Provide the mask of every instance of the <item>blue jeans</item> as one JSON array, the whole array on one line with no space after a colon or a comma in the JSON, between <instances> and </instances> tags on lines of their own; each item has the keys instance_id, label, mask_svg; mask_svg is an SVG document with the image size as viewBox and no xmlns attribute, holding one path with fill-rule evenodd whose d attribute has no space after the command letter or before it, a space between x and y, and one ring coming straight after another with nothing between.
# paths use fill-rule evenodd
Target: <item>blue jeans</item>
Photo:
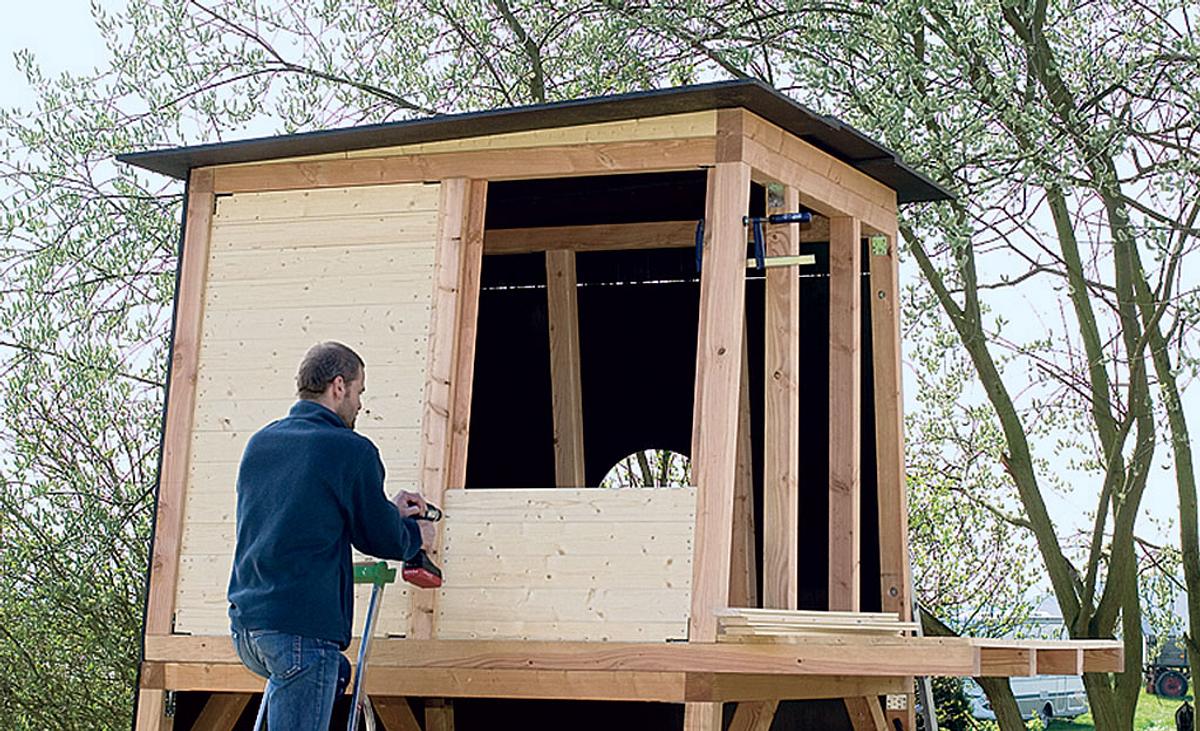
<instances>
[{"instance_id":1,"label":"blue jeans","mask_svg":"<svg viewBox=\"0 0 1200 731\"><path fill-rule=\"evenodd\" d=\"M335 698L343 693L350 679L350 664L334 642L268 630L242 630L234 628L232 632L233 643L240 659L247 668L268 680L262 703L266 710L268 728L278 731L328 731Z\"/></svg>"}]
</instances>

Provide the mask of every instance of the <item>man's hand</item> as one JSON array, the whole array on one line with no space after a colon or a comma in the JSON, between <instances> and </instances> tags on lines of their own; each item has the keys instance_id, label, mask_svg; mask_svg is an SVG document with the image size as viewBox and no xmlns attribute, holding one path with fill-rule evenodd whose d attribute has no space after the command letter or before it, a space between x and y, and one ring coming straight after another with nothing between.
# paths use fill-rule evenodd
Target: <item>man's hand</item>
<instances>
[{"instance_id":1,"label":"man's hand","mask_svg":"<svg viewBox=\"0 0 1200 731\"><path fill-rule=\"evenodd\" d=\"M425 499L418 493L401 490L397 495L392 498L392 501L398 508L402 517L410 517L424 513L427 507ZM420 521L424 523L428 521Z\"/></svg>"},{"instance_id":2,"label":"man's hand","mask_svg":"<svg viewBox=\"0 0 1200 731\"><path fill-rule=\"evenodd\" d=\"M434 523L426 520L418 520L418 525L421 533L422 541L422 548L429 550L433 548L436 535L436 528Z\"/></svg>"}]
</instances>

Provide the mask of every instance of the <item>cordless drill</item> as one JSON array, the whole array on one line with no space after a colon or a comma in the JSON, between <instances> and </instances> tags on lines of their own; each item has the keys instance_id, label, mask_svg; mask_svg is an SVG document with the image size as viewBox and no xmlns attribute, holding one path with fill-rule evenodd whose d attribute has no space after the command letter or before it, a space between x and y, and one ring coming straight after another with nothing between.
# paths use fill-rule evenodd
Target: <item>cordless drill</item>
<instances>
[{"instance_id":1,"label":"cordless drill","mask_svg":"<svg viewBox=\"0 0 1200 731\"><path fill-rule=\"evenodd\" d=\"M421 588L439 588L442 584L442 572L432 561L422 547L415 556L404 563L402 571L402 576L405 581ZM442 519L442 511L437 507L429 503L424 512L413 516L415 519L436 522Z\"/></svg>"}]
</instances>

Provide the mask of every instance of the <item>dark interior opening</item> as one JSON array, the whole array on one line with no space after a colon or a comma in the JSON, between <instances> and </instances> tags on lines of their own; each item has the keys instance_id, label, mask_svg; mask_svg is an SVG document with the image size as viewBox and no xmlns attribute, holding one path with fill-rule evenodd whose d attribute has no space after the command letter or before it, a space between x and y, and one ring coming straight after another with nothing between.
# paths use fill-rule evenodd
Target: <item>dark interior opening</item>
<instances>
[{"instance_id":1,"label":"dark interior opening","mask_svg":"<svg viewBox=\"0 0 1200 731\"><path fill-rule=\"evenodd\" d=\"M699 292L694 249L684 248L579 253L577 267L586 480L594 487L617 461L639 449L665 448L690 456ZM466 487L470 489L551 487L555 484L544 254L539 253L484 256L477 337ZM490 183L486 218L488 229L696 220L704 215L706 173L700 171ZM800 433L800 608L823 609L827 606L828 339L828 260L826 243L807 243L800 252L816 256L816 265L795 270L801 279ZM870 286L863 272L862 445L862 610L880 611L870 324ZM749 371L759 583L761 596L764 324L764 278L748 269L745 307ZM781 705L773 729L793 728L814 711L811 703ZM470 708L522 703L518 701L462 701L461 724L476 715ZM761 215L765 207L765 189L754 185L750 214ZM652 704L629 704L631 722L640 723L636 708L649 713ZM870 256L864 244L864 268Z\"/></svg>"}]
</instances>

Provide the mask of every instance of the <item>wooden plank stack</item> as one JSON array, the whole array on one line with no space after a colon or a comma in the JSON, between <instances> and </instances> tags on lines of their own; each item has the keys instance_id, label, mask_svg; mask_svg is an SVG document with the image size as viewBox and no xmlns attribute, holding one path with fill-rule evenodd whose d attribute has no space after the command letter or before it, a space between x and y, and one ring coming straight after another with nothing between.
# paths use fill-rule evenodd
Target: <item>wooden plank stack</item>
<instances>
[{"instance_id":1,"label":"wooden plank stack","mask_svg":"<svg viewBox=\"0 0 1200 731\"><path fill-rule=\"evenodd\" d=\"M842 636L849 635L865 637L894 637L905 636L917 629L916 623L902 621L897 614L885 613L731 608L717 612L718 628L718 642L787 642L796 638Z\"/></svg>"}]
</instances>

